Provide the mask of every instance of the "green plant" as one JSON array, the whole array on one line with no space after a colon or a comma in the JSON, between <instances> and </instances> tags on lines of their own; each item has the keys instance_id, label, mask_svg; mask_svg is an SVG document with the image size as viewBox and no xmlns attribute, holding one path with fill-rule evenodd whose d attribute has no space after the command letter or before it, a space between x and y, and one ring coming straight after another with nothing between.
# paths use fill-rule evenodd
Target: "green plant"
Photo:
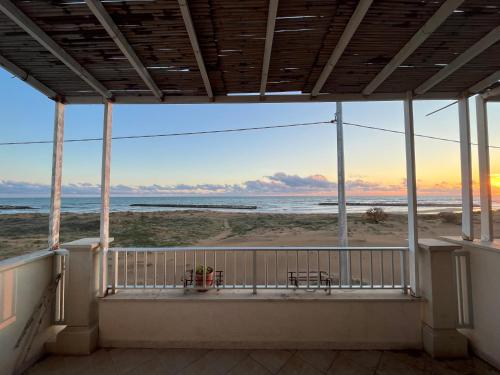
<instances>
[{"instance_id":1,"label":"green plant","mask_svg":"<svg viewBox=\"0 0 500 375\"><path fill-rule=\"evenodd\" d=\"M205 274L203 273L207 274L207 275L213 272L213 268L209 266L198 265L196 268L196 274L201 275Z\"/></svg>"},{"instance_id":2,"label":"green plant","mask_svg":"<svg viewBox=\"0 0 500 375\"><path fill-rule=\"evenodd\" d=\"M365 213L364 217L367 222L374 223L379 223L384 221L387 219L387 215L382 208L376 207L368 209Z\"/></svg>"}]
</instances>

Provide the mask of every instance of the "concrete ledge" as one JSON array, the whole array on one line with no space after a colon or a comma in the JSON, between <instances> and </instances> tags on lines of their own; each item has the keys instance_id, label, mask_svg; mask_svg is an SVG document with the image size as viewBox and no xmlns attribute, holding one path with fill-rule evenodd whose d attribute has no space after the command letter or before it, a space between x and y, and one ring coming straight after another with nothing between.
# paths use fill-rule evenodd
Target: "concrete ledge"
<instances>
[{"instance_id":1,"label":"concrete ledge","mask_svg":"<svg viewBox=\"0 0 500 375\"><path fill-rule=\"evenodd\" d=\"M249 297L249 290L246 295L237 297L205 296L210 293L195 293L198 295L172 295L160 297L161 293L156 293L155 297L138 294L134 297L126 292L104 298L99 301L99 344L103 347L194 348L240 348L325 349L421 349L421 305L419 300L400 294L388 300L373 297L376 293L365 299L352 293L349 298L337 298L325 295L314 298L304 298L275 295Z\"/></svg>"},{"instance_id":2,"label":"concrete ledge","mask_svg":"<svg viewBox=\"0 0 500 375\"><path fill-rule=\"evenodd\" d=\"M98 326L97 325L90 327L67 327L57 335L55 342L50 342L46 344L46 348L49 353L63 355L87 355L92 353L97 348L98 340Z\"/></svg>"},{"instance_id":3,"label":"concrete ledge","mask_svg":"<svg viewBox=\"0 0 500 375\"><path fill-rule=\"evenodd\" d=\"M434 329L428 325L424 324L423 327L423 345L426 352L430 354L434 358L463 358L468 356L468 343L467 338L460 333L455 329Z\"/></svg>"}]
</instances>

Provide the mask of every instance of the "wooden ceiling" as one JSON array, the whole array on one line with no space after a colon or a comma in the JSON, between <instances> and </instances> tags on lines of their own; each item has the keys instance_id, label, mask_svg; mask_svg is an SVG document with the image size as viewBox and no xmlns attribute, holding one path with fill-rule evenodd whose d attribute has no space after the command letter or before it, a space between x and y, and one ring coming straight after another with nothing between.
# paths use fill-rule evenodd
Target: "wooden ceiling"
<instances>
[{"instance_id":1,"label":"wooden ceiling","mask_svg":"<svg viewBox=\"0 0 500 375\"><path fill-rule=\"evenodd\" d=\"M22 79L48 89L45 94L70 103L102 102L103 96L64 61L39 42L14 15L4 10L14 7L40 28L45 37L50 38L109 93L108 97L117 102L139 103L256 102L326 100L374 100L403 98L407 92L415 90L500 25L500 3L496 0L466 0L458 3L433 32L368 95L362 92L424 25L448 1L442 0L373 0L359 23L317 96L310 95L360 3L354 0L279 0L275 22L265 95L259 95L264 59L270 0L194 0L102 1L105 10L164 96L159 100L84 0L35 1L17 0L0 0L0 64ZM476 93L469 90L474 85L500 71L500 39L500 35L470 59L416 98L451 98ZM181 10L182 3L186 4L193 24L195 37L213 96L208 94L203 72ZM500 77L478 91L496 86Z\"/></svg>"}]
</instances>

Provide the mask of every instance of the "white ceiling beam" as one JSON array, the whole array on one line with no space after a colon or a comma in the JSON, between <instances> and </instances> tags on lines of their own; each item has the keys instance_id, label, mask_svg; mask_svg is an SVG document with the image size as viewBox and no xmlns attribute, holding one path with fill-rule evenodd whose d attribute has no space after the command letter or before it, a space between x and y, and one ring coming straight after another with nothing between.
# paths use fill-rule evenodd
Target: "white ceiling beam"
<instances>
[{"instance_id":1,"label":"white ceiling beam","mask_svg":"<svg viewBox=\"0 0 500 375\"><path fill-rule=\"evenodd\" d=\"M206 91L209 98L213 98L213 93L208 75L201 52L190 12L189 7L186 0L178 0L181 12L185 25L195 56Z\"/></svg>"},{"instance_id":2,"label":"white ceiling beam","mask_svg":"<svg viewBox=\"0 0 500 375\"><path fill-rule=\"evenodd\" d=\"M363 95L370 95L419 47L463 2L465 0L447 0L427 21L399 51L391 60L363 90Z\"/></svg>"},{"instance_id":3,"label":"white ceiling beam","mask_svg":"<svg viewBox=\"0 0 500 375\"><path fill-rule=\"evenodd\" d=\"M468 92L475 94L476 94L486 89L492 85L500 81L500 70L499 70L483 79L472 86L468 89Z\"/></svg>"},{"instance_id":4,"label":"white ceiling beam","mask_svg":"<svg viewBox=\"0 0 500 375\"><path fill-rule=\"evenodd\" d=\"M265 96L266 89L271 56L274 35L276 19L279 1L280 0L269 0L269 6L267 22L266 36L261 77L260 94L261 96Z\"/></svg>"},{"instance_id":5,"label":"white ceiling beam","mask_svg":"<svg viewBox=\"0 0 500 375\"><path fill-rule=\"evenodd\" d=\"M110 99L112 96L111 92L105 87L82 66L26 15L9 0L0 0L0 10L27 33L62 62L78 76L88 84L96 91L103 96Z\"/></svg>"},{"instance_id":6,"label":"white ceiling beam","mask_svg":"<svg viewBox=\"0 0 500 375\"><path fill-rule=\"evenodd\" d=\"M48 87L44 84L39 81L28 73L1 55L0 56L0 66L16 77L32 86L34 88L45 95L51 99L55 99L61 96L56 93L56 92Z\"/></svg>"},{"instance_id":7,"label":"white ceiling beam","mask_svg":"<svg viewBox=\"0 0 500 375\"><path fill-rule=\"evenodd\" d=\"M500 26L497 27L491 31L448 64L437 73L431 77L415 89L415 93L419 95L428 91L463 66L497 42L500 41Z\"/></svg>"},{"instance_id":8,"label":"white ceiling beam","mask_svg":"<svg viewBox=\"0 0 500 375\"><path fill-rule=\"evenodd\" d=\"M499 100L500 98L500 86L497 87L486 92L482 94L483 99L488 100Z\"/></svg>"},{"instance_id":9,"label":"white ceiling beam","mask_svg":"<svg viewBox=\"0 0 500 375\"><path fill-rule=\"evenodd\" d=\"M254 95L228 95L215 96L211 99L206 96L165 96L163 102L158 102L154 96L118 96L114 98L114 103L119 104L215 104L239 104L262 103L284 103L325 102L335 102L339 101L346 102L390 101L398 101L403 100L407 97L405 92L398 93L376 93L369 96L365 96L361 94L321 94L314 98L307 94L303 94L295 95L291 94L273 95L267 95L264 102L258 93ZM418 97L416 100L456 100L461 97L460 93L446 92L433 92ZM101 97L82 96L72 96L65 98L67 104L101 104L105 102Z\"/></svg>"},{"instance_id":10,"label":"white ceiling beam","mask_svg":"<svg viewBox=\"0 0 500 375\"><path fill-rule=\"evenodd\" d=\"M323 87L345 50L350 41L361 23L373 1L374 0L360 0L357 6L343 32L339 40L328 61L324 67L316 83L311 92L311 96L315 97L319 95Z\"/></svg>"},{"instance_id":11,"label":"white ceiling beam","mask_svg":"<svg viewBox=\"0 0 500 375\"><path fill-rule=\"evenodd\" d=\"M163 97L163 94L156 84L146 68L139 58L136 53L104 7L100 0L85 0L87 5L92 12L115 43L128 60L130 63L147 86L160 101Z\"/></svg>"}]
</instances>

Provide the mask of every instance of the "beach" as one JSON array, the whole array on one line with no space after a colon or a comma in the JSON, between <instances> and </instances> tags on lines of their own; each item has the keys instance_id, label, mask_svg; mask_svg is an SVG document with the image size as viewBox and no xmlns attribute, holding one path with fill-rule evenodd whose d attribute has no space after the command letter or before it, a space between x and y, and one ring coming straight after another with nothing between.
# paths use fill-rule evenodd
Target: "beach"
<instances>
[{"instance_id":1,"label":"beach","mask_svg":"<svg viewBox=\"0 0 500 375\"><path fill-rule=\"evenodd\" d=\"M135 212L113 212L110 216L110 234L114 239L113 246L148 246L152 247L165 246L331 246L337 245L337 214L283 214L224 212L183 210L179 211ZM48 218L47 214L25 213L0 215L0 257L5 258L46 248L48 227ZM407 229L407 218L405 214L388 213L385 221L378 223L368 222L361 213L348 214L349 246L390 246L405 245ZM61 243L87 237L99 237L99 215L95 213L81 214L63 212L61 222ZM443 214L420 214L418 222L420 238L436 237L446 235L461 235L460 213L447 213ZM494 217L495 227L500 224L500 212L495 210ZM476 212L474 216L476 233L479 233L479 216Z\"/></svg>"}]
</instances>

